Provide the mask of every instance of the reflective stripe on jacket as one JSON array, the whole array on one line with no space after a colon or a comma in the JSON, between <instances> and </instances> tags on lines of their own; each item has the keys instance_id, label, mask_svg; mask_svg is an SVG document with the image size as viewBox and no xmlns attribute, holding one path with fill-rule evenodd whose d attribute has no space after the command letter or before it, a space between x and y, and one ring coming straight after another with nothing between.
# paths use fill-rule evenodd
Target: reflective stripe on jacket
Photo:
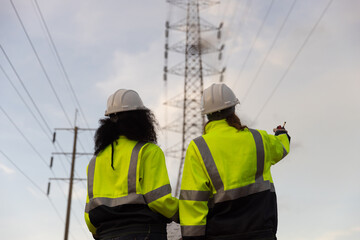
<instances>
[{"instance_id":1,"label":"reflective stripe on jacket","mask_svg":"<svg viewBox=\"0 0 360 240\"><path fill-rule=\"evenodd\" d=\"M122 135L118 140L113 143L114 150L110 145L97 155L93 157L88 166L87 172L88 178L88 187L85 211L85 219L89 229L94 234L99 234L120 228L142 224L164 224L178 214L178 200L171 195L171 188L166 167L164 155L161 149L156 144L138 142L130 140ZM113 154L113 166L110 162Z\"/></svg>"},{"instance_id":2,"label":"reflective stripe on jacket","mask_svg":"<svg viewBox=\"0 0 360 240\"><path fill-rule=\"evenodd\" d=\"M267 237L275 235L277 227L277 215L276 198L274 186L270 171L270 167L286 156L289 151L289 139L285 133L278 136L268 135L265 131L248 129L240 131L228 125L225 120L209 122L206 127L206 134L194 140L190 143L186 153L181 188L179 205L180 209L180 220L183 239L192 238L200 238L215 239L220 236L229 236L229 240L235 237L238 239L255 239L256 235Z\"/></svg>"}]
</instances>

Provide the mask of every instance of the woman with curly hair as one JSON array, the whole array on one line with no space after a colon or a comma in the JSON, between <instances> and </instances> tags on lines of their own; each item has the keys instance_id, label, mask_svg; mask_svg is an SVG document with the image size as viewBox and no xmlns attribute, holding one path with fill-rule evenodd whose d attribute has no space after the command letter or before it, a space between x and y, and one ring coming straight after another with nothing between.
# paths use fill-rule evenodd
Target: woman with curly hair
<instances>
[{"instance_id":1,"label":"woman with curly hair","mask_svg":"<svg viewBox=\"0 0 360 240\"><path fill-rule=\"evenodd\" d=\"M167 239L166 224L173 220L178 221L178 200L171 195L171 188L166 167L164 155L161 149L156 145L157 141L156 128L157 124L153 113L145 106L137 93L133 90L119 89L109 97L105 114L106 118L100 119L100 125L95 134L95 149L94 156L88 166L87 174L88 178L87 197L85 212L85 219L88 227L95 239L125 240L130 239Z\"/></svg>"}]
</instances>

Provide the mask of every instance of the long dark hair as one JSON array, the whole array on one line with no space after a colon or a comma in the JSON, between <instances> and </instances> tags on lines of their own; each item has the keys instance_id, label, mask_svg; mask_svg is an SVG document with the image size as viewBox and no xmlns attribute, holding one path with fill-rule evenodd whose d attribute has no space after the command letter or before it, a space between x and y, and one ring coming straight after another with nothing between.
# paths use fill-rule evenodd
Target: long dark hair
<instances>
[{"instance_id":1,"label":"long dark hair","mask_svg":"<svg viewBox=\"0 0 360 240\"><path fill-rule=\"evenodd\" d=\"M139 141L157 143L157 139L156 128L158 124L153 113L149 110L137 110L133 111L129 111L112 114L108 117L99 120L100 125L95 134L94 139L95 142L94 153L96 155L106 148L109 145L119 138L120 135L126 136L129 139Z\"/></svg>"},{"instance_id":2,"label":"long dark hair","mask_svg":"<svg viewBox=\"0 0 360 240\"><path fill-rule=\"evenodd\" d=\"M242 125L240 120L238 116L234 112L225 117L224 118L228 124L228 125L233 127L237 129L239 131L246 129L244 128L249 128L245 125ZM209 120L205 125L203 131L204 134L206 134L206 125L212 121L214 120ZM218 118L217 120L219 120Z\"/></svg>"},{"instance_id":3,"label":"long dark hair","mask_svg":"<svg viewBox=\"0 0 360 240\"><path fill-rule=\"evenodd\" d=\"M230 126L234 127L235 128L240 131L241 130L243 130L248 127L246 125L242 125L240 120L238 116L234 113L230 114L230 115L226 117L226 121L229 125Z\"/></svg>"}]
</instances>

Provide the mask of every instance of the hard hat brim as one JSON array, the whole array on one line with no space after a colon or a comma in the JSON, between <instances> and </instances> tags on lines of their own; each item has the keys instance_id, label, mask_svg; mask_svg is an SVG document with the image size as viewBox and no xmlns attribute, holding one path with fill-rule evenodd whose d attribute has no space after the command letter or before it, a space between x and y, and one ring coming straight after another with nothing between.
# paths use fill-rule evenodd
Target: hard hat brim
<instances>
[{"instance_id":1,"label":"hard hat brim","mask_svg":"<svg viewBox=\"0 0 360 240\"><path fill-rule=\"evenodd\" d=\"M117 108L116 110L114 109L112 109L106 110L104 115L107 116L111 115L109 114L114 114L120 112L132 111L145 110L150 110L144 106L143 107L131 108L120 108L122 109Z\"/></svg>"}]
</instances>

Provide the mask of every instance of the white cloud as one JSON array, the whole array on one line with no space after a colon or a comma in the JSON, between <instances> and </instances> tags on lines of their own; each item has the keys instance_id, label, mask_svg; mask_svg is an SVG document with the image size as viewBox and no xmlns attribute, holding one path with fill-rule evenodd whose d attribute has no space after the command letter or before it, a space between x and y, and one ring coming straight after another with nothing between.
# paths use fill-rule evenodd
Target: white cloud
<instances>
[{"instance_id":1,"label":"white cloud","mask_svg":"<svg viewBox=\"0 0 360 240\"><path fill-rule=\"evenodd\" d=\"M39 199L41 199L45 196L39 192L40 191L34 189L31 187L27 187L27 191L29 192L35 197Z\"/></svg>"},{"instance_id":2,"label":"white cloud","mask_svg":"<svg viewBox=\"0 0 360 240\"><path fill-rule=\"evenodd\" d=\"M331 231L324 234L320 237L315 239L316 240L333 240L352 239L359 239L360 235L360 227L355 227L353 228L342 230Z\"/></svg>"},{"instance_id":3,"label":"white cloud","mask_svg":"<svg viewBox=\"0 0 360 240\"><path fill-rule=\"evenodd\" d=\"M85 201L87 193L87 189L85 188L81 188L77 187L73 192L72 197L74 198L72 199L77 199L81 201L84 201L85 204Z\"/></svg>"},{"instance_id":4,"label":"white cloud","mask_svg":"<svg viewBox=\"0 0 360 240\"><path fill-rule=\"evenodd\" d=\"M13 174L15 171L13 169L9 168L6 166L2 164L0 164L0 171L1 171L7 174Z\"/></svg>"},{"instance_id":5,"label":"white cloud","mask_svg":"<svg viewBox=\"0 0 360 240\"><path fill-rule=\"evenodd\" d=\"M162 55L158 51L159 47L157 43L151 45L147 51L136 54L130 54L122 52L118 50L113 55L112 65L111 67L113 72L111 76L106 80L97 83L96 85L98 89L102 92L107 94L112 93L117 89L122 88L132 88L136 90L136 88L146 89L150 89L154 85L154 81L158 81L157 86L161 84L160 78L162 75L162 61L163 63Z\"/></svg>"}]
</instances>

